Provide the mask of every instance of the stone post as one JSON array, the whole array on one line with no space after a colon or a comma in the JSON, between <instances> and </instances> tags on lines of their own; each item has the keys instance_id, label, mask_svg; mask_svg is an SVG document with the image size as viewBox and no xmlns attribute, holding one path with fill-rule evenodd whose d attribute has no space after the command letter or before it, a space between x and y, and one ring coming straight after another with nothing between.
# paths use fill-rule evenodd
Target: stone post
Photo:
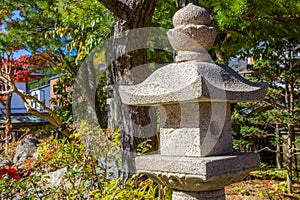
<instances>
[{"instance_id":1,"label":"stone post","mask_svg":"<svg viewBox=\"0 0 300 200\"><path fill-rule=\"evenodd\" d=\"M266 83L253 83L245 80L229 67L215 64L207 52L211 47L217 34L213 28L208 26L210 22L210 14L203 8L190 4L174 14L173 23L175 27L167 33L171 44L178 53L176 57L176 62L165 66L157 70L143 82L137 85L129 86L120 86L120 93L122 101L126 104L141 106L160 106L160 154L148 155L136 157L136 172L146 174L156 181L173 189L173 200L220 199L225 199L224 186L240 181L247 176L250 171L258 168L260 161L259 156L254 153L232 153L231 109L230 104L234 102L258 100L264 97L267 87Z\"/></svg>"}]
</instances>

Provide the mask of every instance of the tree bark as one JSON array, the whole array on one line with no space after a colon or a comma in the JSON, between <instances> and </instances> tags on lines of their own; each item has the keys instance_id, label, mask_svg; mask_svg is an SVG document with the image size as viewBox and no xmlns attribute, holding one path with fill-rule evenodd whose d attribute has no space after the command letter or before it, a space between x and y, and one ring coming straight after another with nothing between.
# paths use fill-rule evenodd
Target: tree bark
<instances>
[{"instance_id":1,"label":"tree bark","mask_svg":"<svg viewBox=\"0 0 300 200\"><path fill-rule=\"evenodd\" d=\"M151 25L151 21L154 10L156 4L156 0L99 0L113 15L115 19L114 32L114 39L113 44L110 50L110 57L113 58L111 63L108 63L107 84L113 87L119 84L124 75L133 68L147 63L147 49L139 49L129 52L128 51L127 46L134 45L134 42L147 42L139 40L135 41L133 37L126 38L127 31L138 28L148 27ZM145 139L143 128L153 122L155 114L154 109L143 107L128 106L121 103L117 90L114 90L117 95L113 95L112 91L108 93L111 104L118 105L118 107L110 105L110 109L117 109L117 111L109 110L109 116L120 122L121 132L122 168L122 179L124 183L135 171L135 165L134 160L136 153L137 145ZM127 79L123 80L122 84L135 84L139 82L138 77L127 77ZM153 148L157 148L157 139L154 132L149 134L152 135L152 144ZM110 121L110 128L115 128L113 125L118 123ZM155 127L152 131L156 131Z\"/></svg>"},{"instance_id":2,"label":"tree bark","mask_svg":"<svg viewBox=\"0 0 300 200\"><path fill-rule=\"evenodd\" d=\"M47 107L44 103L40 101L36 98L35 97L28 94L26 94L18 90L14 84L14 91L22 100L23 101L26 108L27 112L31 114L46 120L51 124L59 129L59 130L65 137L69 138L70 134L71 134L69 130L65 127L65 125L59 118L56 114L55 111ZM48 113L42 113L32 107L30 103L32 101L33 101L40 105L42 109L46 111Z\"/></svg>"},{"instance_id":3,"label":"tree bark","mask_svg":"<svg viewBox=\"0 0 300 200\"><path fill-rule=\"evenodd\" d=\"M294 177L297 178L298 176L297 158L295 148L296 150L295 140L296 142L295 128L293 124L291 127L292 146L292 151L293 163ZM290 107L290 111L291 118L294 114L294 79L292 75L291 79L290 88L290 93L289 91L290 97L289 96Z\"/></svg>"},{"instance_id":4,"label":"tree bark","mask_svg":"<svg viewBox=\"0 0 300 200\"><path fill-rule=\"evenodd\" d=\"M288 126L288 135L290 142L288 145L290 152L291 159L292 165L291 163L292 171L293 177L298 178L297 160L295 140L296 140L295 132L294 128L295 124L294 120L291 120L290 124ZM293 117L295 110L295 103L294 101L295 91L294 91L296 79L293 73L287 78L287 82L285 90L287 91L287 95L286 100L287 108L291 119L293 119ZM293 51L292 49L288 49L289 51L288 59L289 63L289 71L293 71L294 67L293 56L292 57ZM292 193L293 192L293 188L291 188Z\"/></svg>"},{"instance_id":5,"label":"tree bark","mask_svg":"<svg viewBox=\"0 0 300 200\"><path fill-rule=\"evenodd\" d=\"M8 153L8 147L10 140L12 136L12 128L11 111L11 104L12 94L11 92L5 95L6 97L4 102L4 100L0 100L1 103L5 109L6 113L5 114L5 118L6 116L4 131L3 135L1 139L4 140L5 144L5 152Z\"/></svg>"},{"instance_id":6,"label":"tree bark","mask_svg":"<svg viewBox=\"0 0 300 200\"><path fill-rule=\"evenodd\" d=\"M289 123L288 125L288 142L287 159L287 183L288 193L292 193L293 191L293 186L292 188L293 182L293 155L292 151L293 151L292 132L292 127Z\"/></svg>"},{"instance_id":7,"label":"tree bark","mask_svg":"<svg viewBox=\"0 0 300 200\"><path fill-rule=\"evenodd\" d=\"M277 169L282 169L282 159L283 161L282 154L282 148L280 144L281 134L279 129L279 125L280 124L276 123L275 136L278 141L277 140L278 144L276 146L276 165Z\"/></svg>"}]
</instances>

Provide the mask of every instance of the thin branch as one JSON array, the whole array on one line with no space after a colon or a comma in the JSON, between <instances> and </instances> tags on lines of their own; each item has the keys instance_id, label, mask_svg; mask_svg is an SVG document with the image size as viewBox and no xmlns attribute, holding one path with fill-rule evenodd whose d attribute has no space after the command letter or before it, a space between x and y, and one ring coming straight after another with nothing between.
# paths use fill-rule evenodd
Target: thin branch
<instances>
[{"instance_id":1,"label":"thin branch","mask_svg":"<svg viewBox=\"0 0 300 200\"><path fill-rule=\"evenodd\" d=\"M13 81L11 81L11 78L9 74L3 73L0 69L0 81L3 83L1 83L4 88L4 90L1 90L0 93L2 95L8 95L12 93L13 91L13 84L12 86Z\"/></svg>"},{"instance_id":2,"label":"thin branch","mask_svg":"<svg viewBox=\"0 0 300 200\"><path fill-rule=\"evenodd\" d=\"M284 154L284 153L274 150L273 150L268 147L265 147L259 150L256 150L255 153L258 153L263 151L267 151L275 153L279 153Z\"/></svg>"},{"instance_id":3,"label":"thin branch","mask_svg":"<svg viewBox=\"0 0 300 200\"><path fill-rule=\"evenodd\" d=\"M49 121L49 123L50 123L56 127L61 128L63 127L63 123L58 117L54 111L46 106L46 104L42 102L35 97L28 94L26 94L21 91L14 85L13 86L13 91L22 99L28 113L40 117ZM42 113L35 109L31 106L31 101L33 101L40 105L43 110L47 112L48 113ZM65 136L68 137L70 136L68 131L62 131Z\"/></svg>"},{"instance_id":4,"label":"thin branch","mask_svg":"<svg viewBox=\"0 0 300 200\"><path fill-rule=\"evenodd\" d=\"M26 107L28 112L35 113L40 113L42 116L43 114L38 111L31 106L30 103L32 101L33 101L40 105L42 109L46 111L48 116L49 115L53 118L55 122L54 125L59 126L59 128L62 124L61 120L58 118L54 111L46 106L45 103L42 102L35 97L28 94L23 93L23 92L16 88L15 87L14 92L19 96L20 96L24 103Z\"/></svg>"},{"instance_id":5,"label":"thin branch","mask_svg":"<svg viewBox=\"0 0 300 200\"><path fill-rule=\"evenodd\" d=\"M259 150L256 150L255 153L258 153L263 151L267 151L275 153L286 154L285 152L282 152L270 149L269 147L265 147ZM300 151L300 149L294 148L292 148L292 151ZM300 152L295 152L297 153L292 153L295 155L300 155Z\"/></svg>"}]
</instances>

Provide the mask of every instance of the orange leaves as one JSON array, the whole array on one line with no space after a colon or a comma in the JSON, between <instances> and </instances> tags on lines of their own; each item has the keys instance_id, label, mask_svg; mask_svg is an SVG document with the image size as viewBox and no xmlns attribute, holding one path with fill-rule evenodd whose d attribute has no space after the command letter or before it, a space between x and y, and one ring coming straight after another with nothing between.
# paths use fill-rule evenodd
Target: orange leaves
<instances>
[{"instance_id":1,"label":"orange leaves","mask_svg":"<svg viewBox=\"0 0 300 200\"><path fill-rule=\"evenodd\" d=\"M22 167L23 170L30 171L33 167L35 163L33 162L37 159L33 158L29 158L31 159L27 159L24 163Z\"/></svg>"}]
</instances>

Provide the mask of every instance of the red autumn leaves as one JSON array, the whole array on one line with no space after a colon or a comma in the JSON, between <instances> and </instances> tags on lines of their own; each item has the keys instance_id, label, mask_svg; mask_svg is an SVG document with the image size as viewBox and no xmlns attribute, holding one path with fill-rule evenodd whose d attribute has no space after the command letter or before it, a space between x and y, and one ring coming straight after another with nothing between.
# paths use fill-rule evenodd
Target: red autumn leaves
<instances>
[{"instance_id":1,"label":"red autumn leaves","mask_svg":"<svg viewBox=\"0 0 300 200\"><path fill-rule=\"evenodd\" d=\"M48 63L49 54L45 52L41 52L36 54L30 55L31 56L25 55L21 56L17 59L12 58L12 56L9 56L5 59L1 59L0 62L0 66L2 73L9 74L10 78L16 83L17 82L28 82L34 79L40 78L36 75L33 74L36 73L40 70L46 67L47 67Z\"/></svg>"},{"instance_id":2,"label":"red autumn leaves","mask_svg":"<svg viewBox=\"0 0 300 200\"><path fill-rule=\"evenodd\" d=\"M16 168L6 168L2 167L4 168L0 168L0 179L7 178L7 180L12 180L10 179L19 180L20 178L20 176Z\"/></svg>"}]
</instances>

